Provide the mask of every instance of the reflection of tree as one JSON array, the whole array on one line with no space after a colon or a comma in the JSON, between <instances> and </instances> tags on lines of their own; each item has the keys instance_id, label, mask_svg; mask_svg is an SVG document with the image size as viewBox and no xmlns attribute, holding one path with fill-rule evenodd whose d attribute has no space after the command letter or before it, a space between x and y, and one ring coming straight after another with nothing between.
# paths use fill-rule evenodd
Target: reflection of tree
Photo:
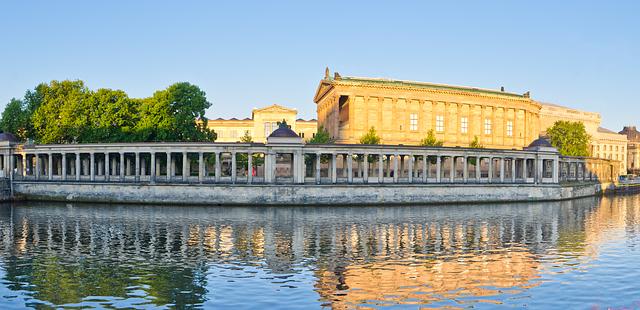
<instances>
[{"instance_id":1,"label":"reflection of tree","mask_svg":"<svg viewBox=\"0 0 640 310\"><path fill-rule=\"evenodd\" d=\"M29 260L21 259L8 260L5 266L7 271L6 279L12 283L9 289L32 291L34 298L57 305L80 302L88 296L109 296L127 298L132 289L137 289L145 291L146 295L155 297L149 301L156 305L175 304L179 309L181 306L202 303L207 292L204 265L193 268L176 268L172 266L160 267L149 267L147 263L138 261L106 263L90 259L85 259L77 261L67 261L63 258L51 255L43 255Z\"/></svg>"}]
</instances>

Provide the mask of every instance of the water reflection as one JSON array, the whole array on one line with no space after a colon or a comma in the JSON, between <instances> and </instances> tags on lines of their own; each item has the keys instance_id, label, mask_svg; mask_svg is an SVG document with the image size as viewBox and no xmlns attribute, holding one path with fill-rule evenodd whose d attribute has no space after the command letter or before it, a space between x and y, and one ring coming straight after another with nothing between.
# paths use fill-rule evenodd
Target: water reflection
<instances>
[{"instance_id":1,"label":"water reflection","mask_svg":"<svg viewBox=\"0 0 640 310\"><path fill-rule=\"evenodd\" d=\"M592 198L555 203L430 207L390 207L252 208L133 206L102 206L79 204L34 203L0 206L0 297L3 308L46 305L113 307L268 307L291 308L328 306L339 309L403 304L412 305L467 307L489 307L497 305L614 305L620 295L583 300L571 297L571 288L580 291L580 281L571 277L592 273L606 282L608 277L617 281L640 274L604 268L609 274L596 274L609 259L638 258L637 247L640 218L640 196ZM567 289L563 300L554 290L557 286ZM627 290L640 290L631 283L624 283ZM634 295L623 295L628 300Z\"/></svg>"}]
</instances>

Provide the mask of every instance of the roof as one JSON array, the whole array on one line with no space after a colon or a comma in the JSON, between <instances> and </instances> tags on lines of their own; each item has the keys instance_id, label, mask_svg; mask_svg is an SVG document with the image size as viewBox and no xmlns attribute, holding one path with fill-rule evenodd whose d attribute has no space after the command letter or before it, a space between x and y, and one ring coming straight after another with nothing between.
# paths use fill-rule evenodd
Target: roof
<instances>
[{"instance_id":1,"label":"roof","mask_svg":"<svg viewBox=\"0 0 640 310\"><path fill-rule=\"evenodd\" d=\"M16 136L10 133L8 133L0 132L0 141L18 142L18 140Z\"/></svg>"},{"instance_id":2,"label":"roof","mask_svg":"<svg viewBox=\"0 0 640 310\"><path fill-rule=\"evenodd\" d=\"M623 134L627 136L628 140L635 142L639 142L640 140L640 133L636 128L636 126L625 126L622 131L621 131L618 133Z\"/></svg>"},{"instance_id":3,"label":"roof","mask_svg":"<svg viewBox=\"0 0 640 310\"><path fill-rule=\"evenodd\" d=\"M277 129L270 134L269 137L294 137L298 138L299 137L297 133L290 129L284 120L281 124L280 122L278 129Z\"/></svg>"},{"instance_id":4,"label":"roof","mask_svg":"<svg viewBox=\"0 0 640 310\"><path fill-rule=\"evenodd\" d=\"M528 146L529 148L538 147L553 147L547 138L543 137L539 137L539 138L535 140Z\"/></svg>"},{"instance_id":5,"label":"roof","mask_svg":"<svg viewBox=\"0 0 640 310\"><path fill-rule=\"evenodd\" d=\"M601 133L617 134L619 134L611 130L607 129L603 127L599 127L598 126L597 131Z\"/></svg>"},{"instance_id":6,"label":"roof","mask_svg":"<svg viewBox=\"0 0 640 310\"><path fill-rule=\"evenodd\" d=\"M441 90L460 91L478 93L504 96L520 98L528 98L528 94L520 94L490 89L473 87L449 85L447 84L440 84L424 82L378 78L355 77L351 76L342 76L335 80L343 83L358 84L373 84L391 86L399 86L429 89Z\"/></svg>"}]
</instances>

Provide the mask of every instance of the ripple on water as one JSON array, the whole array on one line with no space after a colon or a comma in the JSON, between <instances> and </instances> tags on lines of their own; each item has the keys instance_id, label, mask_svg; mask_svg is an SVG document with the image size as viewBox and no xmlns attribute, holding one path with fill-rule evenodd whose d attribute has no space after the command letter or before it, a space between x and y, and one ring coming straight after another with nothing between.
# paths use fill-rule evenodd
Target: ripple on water
<instances>
[{"instance_id":1,"label":"ripple on water","mask_svg":"<svg viewBox=\"0 0 640 310\"><path fill-rule=\"evenodd\" d=\"M0 206L0 309L32 307L161 308L338 308L422 307L467 308L523 307L538 308L634 307L640 305L640 269L638 263L640 256L640 196L614 196L550 203L425 207L235 207L108 206L79 204L33 203Z\"/></svg>"}]
</instances>

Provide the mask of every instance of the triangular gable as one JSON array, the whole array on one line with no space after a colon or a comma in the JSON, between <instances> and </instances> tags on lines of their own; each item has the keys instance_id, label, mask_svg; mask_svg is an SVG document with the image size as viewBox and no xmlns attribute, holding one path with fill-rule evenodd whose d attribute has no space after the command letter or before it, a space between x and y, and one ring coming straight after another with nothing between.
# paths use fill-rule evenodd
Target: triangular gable
<instances>
[{"instance_id":1,"label":"triangular gable","mask_svg":"<svg viewBox=\"0 0 640 310\"><path fill-rule=\"evenodd\" d=\"M314 102L317 103L333 88L333 85L329 82L325 80L322 80L319 84L314 97Z\"/></svg>"},{"instance_id":2,"label":"triangular gable","mask_svg":"<svg viewBox=\"0 0 640 310\"><path fill-rule=\"evenodd\" d=\"M273 112L280 113L293 112L297 114L297 110L292 108L288 108L280 105L275 104L262 108L257 108L252 110L252 118L254 118L255 113L260 112Z\"/></svg>"}]
</instances>

